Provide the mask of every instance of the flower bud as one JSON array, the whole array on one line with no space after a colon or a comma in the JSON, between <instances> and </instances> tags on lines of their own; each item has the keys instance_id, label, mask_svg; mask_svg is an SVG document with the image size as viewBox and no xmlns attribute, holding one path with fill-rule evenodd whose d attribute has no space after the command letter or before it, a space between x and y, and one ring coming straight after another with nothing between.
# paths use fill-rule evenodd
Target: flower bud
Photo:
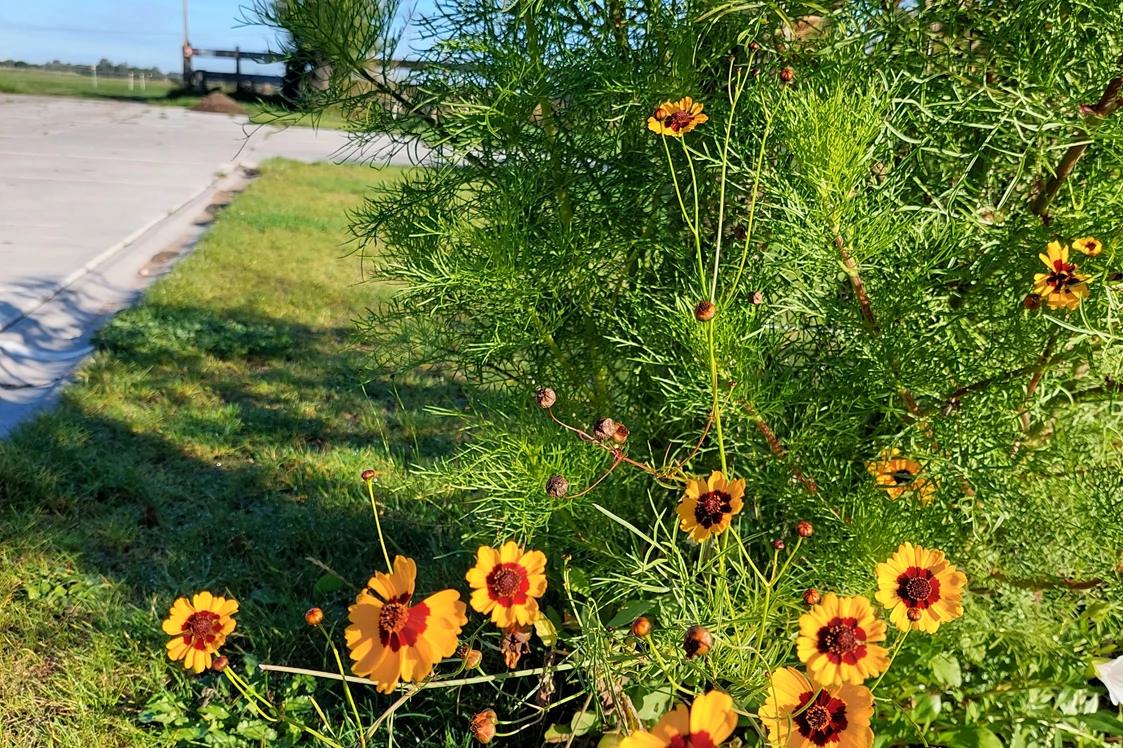
<instances>
[{"instance_id":1,"label":"flower bud","mask_svg":"<svg viewBox=\"0 0 1123 748\"><path fill-rule=\"evenodd\" d=\"M762 71L760 67L755 67L750 70L750 76L754 78L759 77Z\"/></svg>"},{"instance_id":2,"label":"flower bud","mask_svg":"<svg viewBox=\"0 0 1123 748\"><path fill-rule=\"evenodd\" d=\"M228 663L228 658L225 656L220 656L214 660L211 667L216 672L220 673L227 667Z\"/></svg>"},{"instance_id":3,"label":"flower bud","mask_svg":"<svg viewBox=\"0 0 1123 748\"><path fill-rule=\"evenodd\" d=\"M372 480L376 474L373 469L366 469L361 474L361 479L368 482Z\"/></svg>"},{"instance_id":4,"label":"flower bud","mask_svg":"<svg viewBox=\"0 0 1123 748\"><path fill-rule=\"evenodd\" d=\"M306 622L309 626L316 627L320 625L324 618L324 613L319 607L313 607L306 612L305 617Z\"/></svg>"},{"instance_id":5,"label":"flower bud","mask_svg":"<svg viewBox=\"0 0 1123 748\"><path fill-rule=\"evenodd\" d=\"M785 83L791 83L794 79L794 72L789 68L784 68L780 73L780 79Z\"/></svg>"},{"instance_id":6,"label":"flower bud","mask_svg":"<svg viewBox=\"0 0 1123 748\"><path fill-rule=\"evenodd\" d=\"M778 539L773 541L772 546L777 550L783 550L785 547L785 543L781 540Z\"/></svg>"},{"instance_id":7,"label":"flower bud","mask_svg":"<svg viewBox=\"0 0 1123 748\"><path fill-rule=\"evenodd\" d=\"M615 432L612 437L614 442L619 445L623 445L627 440L630 434L630 430L623 424L617 424Z\"/></svg>"},{"instance_id":8,"label":"flower bud","mask_svg":"<svg viewBox=\"0 0 1123 748\"><path fill-rule=\"evenodd\" d=\"M690 627L686 632L684 639L683 646L687 659L692 659L697 656L704 656L708 654L712 647L713 643L713 638L710 632L704 626L696 625Z\"/></svg>"},{"instance_id":9,"label":"flower bud","mask_svg":"<svg viewBox=\"0 0 1123 748\"><path fill-rule=\"evenodd\" d=\"M705 322L711 321L716 315L716 308L714 304L708 300L699 301L694 310L694 315L698 321Z\"/></svg>"},{"instance_id":10,"label":"flower bud","mask_svg":"<svg viewBox=\"0 0 1123 748\"><path fill-rule=\"evenodd\" d=\"M1042 297L1035 293L1029 293L1023 300L1023 305L1026 310L1035 311L1041 307L1042 301Z\"/></svg>"},{"instance_id":11,"label":"flower bud","mask_svg":"<svg viewBox=\"0 0 1123 748\"><path fill-rule=\"evenodd\" d=\"M803 594L802 598L805 604L812 606L819 604L821 597L820 593L815 588L808 588Z\"/></svg>"},{"instance_id":12,"label":"flower bud","mask_svg":"<svg viewBox=\"0 0 1123 748\"><path fill-rule=\"evenodd\" d=\"M812 536L814 531L813 525L808 521L804 520L797 523L797 534L803 538L808 538Z\"/></svg>"},{"instance_id":13,"label":"flower bud","mask_svg":"<svg viewBox=\"0 0 1123 748\"><path fill-rule=\"evenodd\" d=\"M475 649L471 649L464 657L464 662L465 668L470 670L479 667L482 660L482 651Z\"/></svg>"},{"instance_id":14,"label":"flower bud","mask_svg":"<svg viewBox=\"0 0 1123 748\"><path fill-rule=\"evenodd\" d=\"M537 405L542 408L549 408L556 403L557 397L555 391L551 388L547 387L543 387L536 390L535 398Z\"/></svg>"},{"instance_id":15,"label":"flower bud","mask_svg":"<svg viewBox=\"0 0 1123 748\"><path fill-rule=\"evenodd\" d=\"M649 619L641 616L632 623L631 632L633 635L641 638L645 638L650 635L653 627Z\"/></svg>"},{"instance_id":16,"label":"flower bud","mask_svg":"<svg viewBox=\"0 0 1123 748\"><path fill-rule=\"evenodd\" d=\"M558 474L553 474L548 479L545 485L545 491L550 497L557 498L565 497L564 496L568 490L569 485L567 480L562 476Z\"/></svg>"},{"instance_id":17,"label":"flower bud","mask_svg":"<svg viewBox=\"0 0 1123 748\"><path fill-rule=\"evenodd\" d=\"M923 613L919 608L909 608L907 611L907 618L912 622L917 622L921 620Z\"/></svg>"},{"instance_id":18,"label":"flower bud","mask_svg":"<svg viewBox=\"0 0 1123 748\"><path fill-rule=\"evenodd\" d=\"M612 439L616 432L617 427L614 421L610 418L602 417L595 422L593 434L598 440L602 441Z\"/></svg>"},{"instance_id":19,"label":"flower bud","mask_svg":"<svg viewBox=\"0 0 1123 748\"><path fill-rule=\"evenodd\" d=\"M748 46L749 50L753 52L756 52L760 50L760 46L756 41L750 43Z\"/></svg>"}]
</instances>

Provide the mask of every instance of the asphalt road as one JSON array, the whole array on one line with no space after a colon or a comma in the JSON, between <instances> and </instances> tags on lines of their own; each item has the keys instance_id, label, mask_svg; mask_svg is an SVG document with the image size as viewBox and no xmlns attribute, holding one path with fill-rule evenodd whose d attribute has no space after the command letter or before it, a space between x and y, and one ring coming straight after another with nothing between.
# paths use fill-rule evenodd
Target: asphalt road
<instances>
[{"instance_id":1,"label":"asphalt road","mask_svg":"<svg viewBox=\"0 0 1123 748\"><path fill-rule=\"evenodd\" d=\"M304 160L378 160L386 143L375 142L360 152L350 146L344 133L306 128L278 129L247 124L244 119L134 103L0 95L0 437L35 409L49 404L68 374L89 351L88 336L113 313L133 301L161 268L153 270L152 259L183 234L192 232L196 217L219 191L237 190L252 166L273 155ZM401 153L393 161L406 163L418 155Z\"/></svg>"}]
</instances>

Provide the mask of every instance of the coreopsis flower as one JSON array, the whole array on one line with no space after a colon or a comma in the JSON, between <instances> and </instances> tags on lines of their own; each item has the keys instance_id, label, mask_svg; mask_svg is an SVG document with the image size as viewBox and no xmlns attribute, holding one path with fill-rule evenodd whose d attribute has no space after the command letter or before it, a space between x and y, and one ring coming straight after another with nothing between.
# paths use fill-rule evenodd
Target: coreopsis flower
<instances>
[{"instance_id":1,"label":"coreopsis flower","mask_svg":"<svg viewBox=\"0 0 1123 748\"><path fill-rule=\"evenodd\" d=\"M345 629L345 640L349 649L354 673L377 682L377 691L389 694L401 679L416 682L427 677L436 663L457 651L457 638L467 621L465 604L459 600L459 592L449 589L431 595L419 603L412 604L417 567L413 560L400 555L395 558L392 575L376 572L349 610L350 625Z\"/></svg>"},{"instance_id":2,"label":"coreopsis flower","mask_svg":"<svg viewBox=\"0 0 1123 748\"><path fill-rule=\"evenodd\" d=\"M846 684L824 687L814 684L798 671L790 667L774 671L766 702L758 712L768 731L770 744L777 748L820 748L824 746L835 748L871 748L874 738L869 723L873 713L873 697L869 689L860 685Z\"/></svg>"},{"instance_id":3,"label":"coreopsis flower","mask_svg":"<svg viewBox=\"0 0 1123 748\"><path fill-rule=\"evenodd\" d=\"M729 482L722 472L715 470L707 480L691 479L676 511L681 520L680 527L683 531L690 533L695 541L702 542L712 535L716 536L728 529L734 516L742 510L745 481L741 479Z\"/></svg>"},{"instance_id":4,"label":"coreopsis flower","mask_svg":"<svg viewBox=\"0 0 1123 748\"><path fill-rule=\"evenodd\" d=\"M212 666L212 657L225 642L226 638L234 629L236 625L233 615L239 608L237 600L213 596L210 592L204 591L194 595L190 603L186 597L178 598L170 609L169 616L162 624L163 631L173 638L168 641L166 646L169 657L174 661L183 660L185 668L200 673Z\"/></svg>"},{"instance_id":5,"label":"coreopsis flower","mask_svg":"<svg viewBox=\"0 0 1123 748\"><path fill-rule=\"evenodd\" d=\"M1073 248L1088 256L1094 257L1100 254L1103 249L1103 245L1101 241L1093 237L1085 237L1073 241Z\"/></svg>"},{"instance_id":6,"label":"coreopsis flower","mask_svg":"<svg viewBox=\"0 0 1123 748\"><path fill-rule=\"evenodd\" d=\"M515 542L509 541L498 550L487 546L478 548L476 565L467 572L466 579L473 590L470 600L472 607L481 614L490 615L493 623L504 629L514 626L524 626L534 623L540 615L537 599L545 593L547 586L545 574L546 557L541 551L533 550L523 552Z\"/></svg>"},{"instance_id":7,"label":"coreopsis flower","mask_svg":"<svg viewBox=\"0 0 1123 748\"><path fill-rule=\"evenodd\" d=\"M1046 300L1051 310L1061 309L1074 310L1079 307L1081 300L1089 294L1087 283L1089 276L1077 273L1078 265L1069 262L1069 248L1055 241L1049 243L1046 252L1038 255L1050 272L1035 274L1034 292Z\"/></svg>"},{"instance_id":8,"label":"coreopsis flower","mask_svg":"<svg viewBox=\"0 0 1123 748\"><path fill-rule=\"evenodd\" d=\"M878 460L867 464L867 470L873 476L878 487L884 489L891 500L895 500L907 492L914 492L922 504L930 503L937 488L937 483L923 474L923 466L914 460L900 457L900 449L894 448L883 451Z\"/></svg>"},{"instance_id":9,"label":"coreopsis flower","mask_svg":"<svg viewBox=\"0 0 1123 748\"><path fill-rule=\"evenodd\" d=\"M715 748L731 735L737 724L737 715L733 710L732 698L727 694L715 690L708 693L696 696L690 708L680 703L674 710L664 715L650 732L636 731L620 741L618 748Z\"/></svg>"},{"instance_id":10,"label":"coreopsis flower","mask_svg":"<svg viewBox=\"0 0 1123 748\"><path fill-rule=\"evenodd\" d=\"M695 102L688 96L677 102L665 102L659 106L648 120L648 129L658 134L674 137L680 137L694 129L695 127L708 121L708 116L702 113L703 103Z\"/></svg>"},{"instance_id":11,"label":"coreopsis flower","mask_svg":"<svg viewBox=\"0 0 1123 748\"><path fill-rule=\"evenodd\" d=\"M886 639L886 624L877 618L867 597L840 597L833 593L827 593L822 597L822 601L800 617L800 634L797 640L797 655L806 665L808 674L819 683L828 686L844 683L860 684L867 678L876 676L887 668L889 663L887 649L875 643Z\"/></svg>"},{"instance_id":12,"label":"coreopsis flower","mask_svg":"<svg viewBox=\"0 0 1123 748\"><path fill-rule=\"evenodd\" d=\"M875 598L890 612L890 620L902 631L912 628L935 634L940 624L961 616L964 612L961 603L963 589L966 584L966 576L947 560L942 551L925 549L906 542L902 544L894 555L876 567L879 588Z\"/></svg>"}]
</instances>

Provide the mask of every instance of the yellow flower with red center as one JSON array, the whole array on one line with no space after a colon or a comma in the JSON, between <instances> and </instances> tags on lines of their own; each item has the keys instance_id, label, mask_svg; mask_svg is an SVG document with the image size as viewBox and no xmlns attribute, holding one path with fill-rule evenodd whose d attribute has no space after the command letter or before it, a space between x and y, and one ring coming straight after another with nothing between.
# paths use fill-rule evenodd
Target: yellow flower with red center
<instances>
[{"instance_id":1,"label":"yellow flower with red center","mask_svg":"<svg viewBox=\"0 0 1123 748\"><path fill-rule=\"evenodd\" d=\"M368 589L362 590L349 610L350 625L345 629L345 639L350 652L353 672L377 682L377 691L389 694L400 680L417 682L428 676L437 662L454 654L457 649L457 638L467 621L465 606L456 590L443 590L416 604L412 603L415 585L416 565L412 559L397 555L394 562L392 575L378 572L368 581Z\"/></svg>"},{"instance_id":2,"label":"yellow flower with red center","mask_svg":"<svg viewBox=\"0 0 1123 748\"><path fill-rule=\"evenodd\" d=\"M694 540L700 543L711 536L716 536L728 529L734 516L742 510L745 481L741 479L729 482L722 472L715 470L707 480L697 478L690 481L676 511L680 519L680 529L691 534Z\"/></svg>"},{"instance_id":3,"label":"yellow flower with red center","mask_svg":"<svg viewBox=\"0 0 1123 748\"><path fill-rule=\"evenodd\" d=\"M818 604L800 618L800 634L797 640L797 654L807 667L808 674L819 683L828 686L844 683L860 684L867 678L876 676L887 668L889 663L887 649L875 643L885 641L887 628L884 622L876 618L869 600L865 597L840 597L833 593L827 593Z\"/></svg>"},{"instance_id":4,"label":"yellow flower with red center","mask_svg":"<svg viewBox=\"0 0 1123 748\"><path fill-rule=\"evenodd\" d=\"M884 489L891 500L895 500L907 492L914 492L921 503L926 505L931 502L938 485L936 481L923 475L923 466L914 460L899 457L900 453L899 449L894 448L883 452L878 460L867 464L867 470L875 479L877 486Z\"/></svg>"},{"instance_id":5,"label":"yellow flower with red center","mask_svg":"<svg viewBox=\"0 0 1123 748\"><path fill-rule=\"evenodd\" d=\"M174 661L183 660L185 668L200 673L211 667L213 654L224 644L227 636L234 630L236 623L232 616L239 608L236 600L213 596L210 592L204 591L194 595L190 603L186 597L177 598L169 612L169 616L162 624L163 631L173 637L166 645L169 657Z\"/></svg>"},{"instance_id":6,"label":"yellow flower with red center","mask_svg":"<svg viewBox=\"0 0 1123 748\"><path fill-rule=\"evenodd\" d=\"M794 668L784 668L774 672L766 701L758 713L768 730L770 744L776 748L870 748L875 738L869 724L874 711L872 692L862 685L845 684L823 687L813 683Z\"/></svg>"},{"instance_id":7,"label":"yellow flower with red center","mask_svg":"<svg viewBox=\"0 0 1123 748\"><path fill-rule=\"evenodd\" d=\"M929 550L906 542L902 544L894 555L876 567L879 589L875 597L890 613L890 620L902 631L912 628L935 634L940 624L961 616L964 612L961 604L963 589L967 584L966 576L947 560L941 550Z\"/></svg>"},{"instance_id":8,"label":"yellow flower with red center","mask_svg":"<svg viewBox=\"0 0 1123 748\"><path fill-rule=\"evenodd\" d=\"M690 97L686 97L677 102L665 102L659 106L648 120L648 129L658 134L674 137L680 137L684 134L689 132L699 125L708 121L708 116L702 113L703 103L694 102Z\"/></svg>"},{"instance_id":9,"label":"yellow flower with red center","mask_svg":"<svg viewBox=\"0 0 1123 748\"><path fill-rule=\"evenodd\" d=\"M1045 299L1052 310L1062 309L1073 310L1079 307L1082 298L1088 296L1089 292L1087 284L1089 276L1077 273L1078 265L1069 262L1069 248L1054 241L1049 243L1046 253L1038 254L1041 260L1051 272L1035 274L1034 293Z\"/></svg>"},{"instance_id":10,"label":"yellow flower with red center","mask_svg":"<svg viewBox=\"0 0 1123 748\"><path fill-rule=\"evenodd\" d=\"M1100 240L1093 237L1085 237L1073 241L1073 248L1088 256L1094 257L1102 253L1103 245Z\"/></svg>"},{"instance_id":11,"label":"yellow flower with red center","mask_svg":"<svg viewBox=\"0 0 1123 748\"><path fill-rule=\"evenodd\" d=\"M732 698L727 694L715 691L696 696L690 708L680 703L674 710L664 715L650 732L636 731L620 741L619 748L715 748L731 735L737 724L737 715L733 708Z\"/></svg>"},{"instance_id":12,"label":"yellow flower with red center","mask_svg":"<svg viewBox=\"0 0 1123 748\"><path fill-rule=\"evenodd\" d=\"M547 585L545 574L546 556L540 551L534 550L523 552L515 542L509 541L498 550L484 545L478 549L476 565L466 573L466 578L473 591L470 600L472 607L479 613L491 616L493 623L504 629L514 626L525 626L533 623L539 618L540 612L537 601L546 591Z\"/></svg>"}]
</instances>

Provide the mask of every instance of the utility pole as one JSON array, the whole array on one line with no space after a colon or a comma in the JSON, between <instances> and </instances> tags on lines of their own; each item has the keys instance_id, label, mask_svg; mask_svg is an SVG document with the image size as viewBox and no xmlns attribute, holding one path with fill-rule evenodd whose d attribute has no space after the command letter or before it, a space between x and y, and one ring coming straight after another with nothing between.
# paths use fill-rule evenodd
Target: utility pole
<instances>
[{"instance_id":1,"label":"utility pole","mask_svg":"<svg viewBox=\"0 0 1123 748\"><path fill-rule=\"evenodd\" d=\"M190 90L193 86L193 75L191 58L193 53L189 40L189 25L188 0L182 0L182 11L183 33L182 51L183 59L183 76L182 85L185 90Z\"/></svg>"}]
</instances>

